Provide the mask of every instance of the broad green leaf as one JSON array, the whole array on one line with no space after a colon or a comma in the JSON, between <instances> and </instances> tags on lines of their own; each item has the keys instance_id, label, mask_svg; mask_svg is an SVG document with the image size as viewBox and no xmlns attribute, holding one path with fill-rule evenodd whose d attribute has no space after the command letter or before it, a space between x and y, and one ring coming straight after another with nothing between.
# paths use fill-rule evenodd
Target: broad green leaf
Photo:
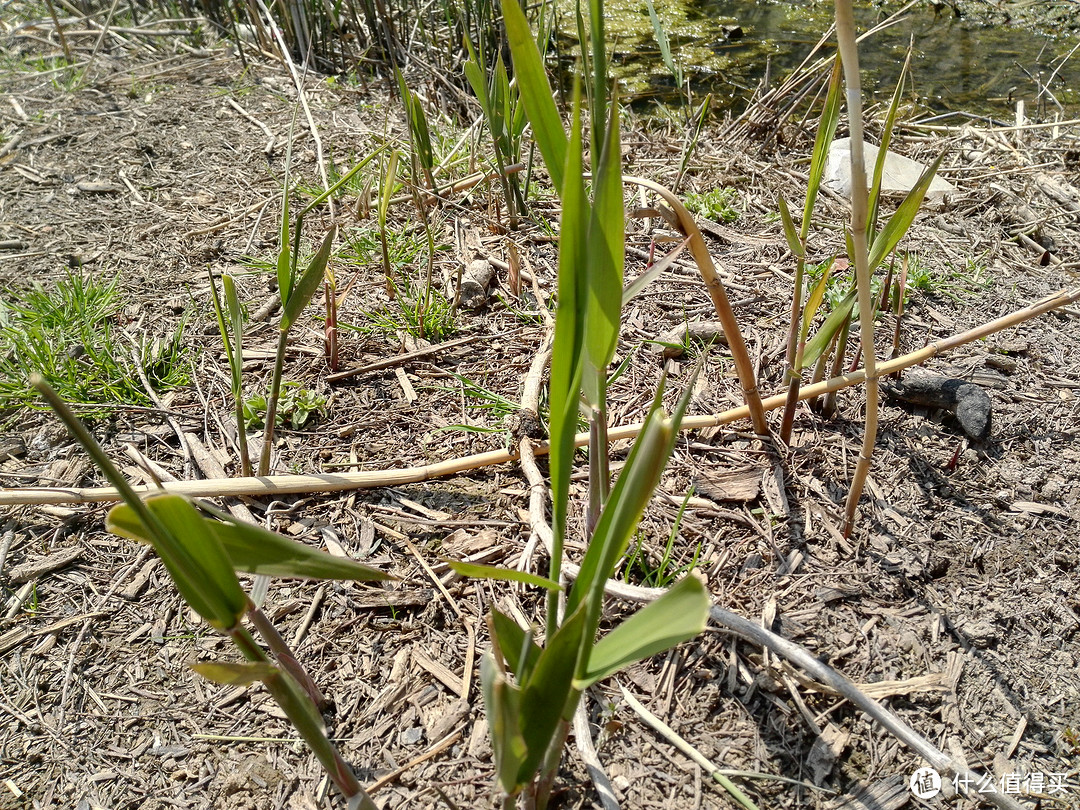
<instances>
[{"instance_id":1,"label":"broad green leaf","mask_svg":"<svg viewBox=\"0 0 1080 810\"><path fill-rule=\"evenodd\" d=\"M557 582L525 571L521 571L494 566L483 565L453 560L445 560L451 569L463 576L479 579L510 581L518 582L550 590L560 590L561 588Z\"/></svg>"},{"instance_id":2,"label":"broad green leaf","mask_svg":"<svg viewBox=\"0 0 1080 810\"><path fill-rule=\"evenodd\" d=\"M567 160L568 139L558 112L541 57L523 10L517 0L501 0L508 41L512 56L515 76L527 116L532 125L533 136L557 191L562 198L564 173Z\"/></svg>"},{"instance_id":3,"label":"broad green leaf","mask_svg":"<svg viewBox=\"0 0 1080 810\"><path fill-rule=\"evenodd\" d=\"M827 289L828 282L834 266L834 257L822 272L821 277L812 290L805 305L802 318L800 341L805 341L810 327L811 322L821 304Z\"/></svg>"},{"instance_id":4,"label":"broad green leaf","mask_svg":"<svg viewBox=\"0 0 1080 810\"><path fill-rule=\"evenodd\" d=\"M646 506L651 498L667 460L665 454L672 425L665 416L658 402L654 400L654 404L606 503L567 601L567 612L573 612L584 600L595 601L598 610L604 582L610 575L616 562L625 551Z\"/></svg>"},{"instance_id":5,"label":"broad green leaf","mask_svg":"<svg viewBox=\"0 0 1080 810\"><path fill-rule=\"evenodd\" d=\"M611 125L607 111L607 96L609 83L608 64L606 49L605 16L603 0L589 0L589 42L591 46L591 65L592 85L590 122L592 129L591 147L593 156L602 153L602 147L610 140L604 124ZM613 114L610 118L615 119L614 111L618 101L612 100ZM582 39L582 51L584 43Z\"/></svg>"},{"instance_id":6,"label":"broad green leaf","mask_svg":"<svg viewBox=\"0 0 1080 810\"><path fill-rule=\"evenodd\" d=\"M870 248L869 269L871 274L896 246L909 229L922 204L925 195L944 157L944 152L927 168L883 228Z\"/></svg>"},{"instance_id":7,"label":"broad green leaf","mask_svg":"<svg viewBox=\"0 0 1080 810\"><path fill-rule=\"evenodd\" d=\"M827 317L821 327L811 340L805 345L799 370L805 369L813 365L831 344L834 338L844 324L849 321L857 296L856 290L852 290Z\"/></svg>"},{"instance_id":8,"label":"broad green leaf","mask_svg":"<svg viewBox=\"0 0 1080 810\"><path fill-rule=\"evenodd\" d=\"M809 233L811 218L828 154L829 148L834 138L840 111L842 92L842 66L839 52L837 52L830 80L828 92L816 136L808 179L808 186L800 232L800 241L804 241Z\"/></svg>"},{"instance_id":9,"label":"broad green leaf","mask_svg":"<svg viewBox=\"0 0 1080 810\"><path fill-rule=\"evenodd\" d=\"M567 180L562 190L562 210L557 282L558 294L549 386L550 418L550 471L552 495L553 565L560 565L566 526L568 497L583 368L586 256L588 213L583 177L583 154L580 89L576 88L570 143L565 151L566 163L563 167Z\"/></svg>"},{"instance_id":10,"label":"broad green leaf","mask_svg":"<svg viewBox=\"0 0 1080 810\"><path fill-rule=\"evenodd\" d=\"M492 632L498 643L499 650L508 668L515 674L520 684L528 682L542 651L538 645L532 641L531 634L522 629L513 619L497 610L491 609Z\"/></svg>"},{"instance_id":11,"label":"broad green leaf","mask_svg":"<svg viewBox=\"0 0 1080 810\"><path fill-rule=\"evenodd\" d=\"M269 663L261 662L201 662L191 665L191 669L208 680L223 685L243 686L258 681L262 682L279 673L278 669Z\"/></svg>"},{"instance_id":12,"label":"broad green leaf","mask_svg":"<svg viewBox=\"0 0 1080 810\"><path fill-rule=\"evenodd\" d=\"M635 662L664 651L701 633L706 625L711 601L704 586L695 576L686 576L663 595L628 618L595 644L589 656L584 677L574 681L574 689L582 690Z\"/></svg>"},{"instance_id":13,"label":"broad green leaf","mask_svg":"<svg viewBox=\"0 0 1080 810\"><path fill-rule=\"evenodd\" d=\"M796 256L802 258L805 254L805 248L800 238L795 225L791 217L789 208L783 195L778 195L778 202L784 233L792 253Z\"/></svg>"},{"instance_id":14,"label":"broad green leaf","mask_svg":"<svg viewBox=\"0 0 1080 810\"><path fill-rule=\"evenodd\" d=\"M602 152L599 168L594 177L594 201L587 242L588 294L585 334L588 356L593 367L600 371L605 370L615 351L619 333L621 310L621 294L625 253L625 227L618 106L616 101L611 107L612 116L608 124L609 135ZM591 402L595 407L599 402Z\"/></svg>"},{"instance_id":15,"label":"broad green leaf","mask_svg":"<svg viewBox=\"0 0 1080 810\"><path fill-rule=\"evenodd\" d=\"M160 494L147 497L143 503L168 534L164 537L154 536L127 503L118 505L109 511L106 521L107 530L120 536L151 544L161 558L180 593L193 609L214 627L225 630L235 627L246 611L248 599L241 588L229 559L220 542L189 499L176 494Z\"/></svg>"},{"instance_id":16,"label":"broad green leaf","mask_svg":"<svg viewBox=\"0 0 1080 810\"><path fill-rule=\"evenodd\" d=\"M279 328L284 332L288 331L319 288L324 278L326 267L332 250L333 242L338 229L334 225L326 235L318 251L309 264L283 308L283 313Z\"/></svg>"},{"instance_id":17,"label":"broad green leaf","mask_svg":"<svg viewBox=\"0 0 1080 810\"><path fill-rule=\"evenodd\" d=\"M572 682L583 642L585 615L582 609L569 615L553 636L548 639L531 673L527 683L522 685L520 708L520 727L527 753L520 766L518 781L524 783L531 779L544 760L560 721L572 712Z\"/></svg>"},{"instance_id":18,"label":"broad green leaf","mask_svg":"<svg viewBox=\"0 0 1080 810\"><path fill-rule=\"evenodd\" d=\"M492 654L488 652L481 657L480 676L498 780L504 791L510 795L516 795L529 779L522 780L519 775L522 771L522 763L526 755L526 746L520 730L519 718L521 702L521 691L508 682L504 675L500 672Z\"/></svg>"},{"instance_id":19,"label":"broad green leaf","mask_svg":"<svg viewBox=\"0 0 1080 810\"><path fill-rule=\"evenodd\" d=\"M235 569L258 575L327 580L380 581L397 579L390 574L347 558L335 556L256 525L243 522L227 522L203 518L221 544Z\"/></svg>"}]
</instances>

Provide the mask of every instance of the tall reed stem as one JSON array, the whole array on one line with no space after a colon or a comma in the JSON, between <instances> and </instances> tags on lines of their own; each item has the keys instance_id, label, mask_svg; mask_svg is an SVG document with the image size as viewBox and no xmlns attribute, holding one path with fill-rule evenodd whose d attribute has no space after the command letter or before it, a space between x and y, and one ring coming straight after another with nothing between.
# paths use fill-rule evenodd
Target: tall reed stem
<instances>
[{"instance_id":1,"label":"tall reed stem","mask_svg":"<svg viewBox=\"0 0 1080 810\"><path fill-rule=\"evenodd\" d=\"M855 27L851 0L835 0L835 12L837 39L844 71L849 122L852 206L851 229L860 316L860 340L864 358L866 381L866 412L863 441L845 506L843 535L849 535L853 527L858 503L867 478L876 441L879 397L878 377L874 341L874 304L871 286L866 229L868 210L868 193L864 163L861 88Z\"/></svg>"}]
</instances>

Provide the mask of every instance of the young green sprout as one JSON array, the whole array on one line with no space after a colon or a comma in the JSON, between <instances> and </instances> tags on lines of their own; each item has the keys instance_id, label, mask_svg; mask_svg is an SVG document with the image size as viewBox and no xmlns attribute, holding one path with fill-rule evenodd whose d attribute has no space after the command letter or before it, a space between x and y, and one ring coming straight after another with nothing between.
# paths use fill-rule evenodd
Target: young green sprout
<instances>
[{"instance_id":1,"label":"young green sprout","mask_svg":"<svg viewBox=\"0 0 1080 810\"><path fill-rule=\"evenodd\" d=\"M392 579L387 573L344 558L335 557L255 525L241 522L215 510L215 518L204 515L193 501L185 496L163 492L140 498L76 415L37 374L30 380L124 500L109 511L105 525L111 533L153 546L183 599L206 622L232 640L246 662L211 662L194 665L196 671L215 682L235 685L261 681L297 729L339 790L358 810L375 810L375 805L329 739L317 708L305 687L311 681L267 619L249 600L237 579L236 570L258 575L367 581ZM243 624L249 617L275 655L268 655Z\"/></svg>"}]
</instances>

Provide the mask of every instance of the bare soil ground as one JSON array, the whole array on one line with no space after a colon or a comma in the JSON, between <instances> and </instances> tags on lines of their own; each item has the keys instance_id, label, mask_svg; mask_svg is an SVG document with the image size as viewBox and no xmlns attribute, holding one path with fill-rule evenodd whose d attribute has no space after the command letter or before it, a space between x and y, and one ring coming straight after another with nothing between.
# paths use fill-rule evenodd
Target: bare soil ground
<instances>
[{"instance_id":1,"label":"bare soil ground","mask_svg":"<svg viewBox=\"0 0 1080 810\"><path fill-rule=\"evenodd\" d=\"M860 388L844 390L835 420L801 409L789 452L754 437L745 423L684 435L642 528L645 555L656 566L690 483L699 484L678 530L673 567L696 560L717 604L762 622L837 667L942 748L991 775L1046 775L1042 795L1019 797L1025 807L1080 808L1080 616L1077 523L1080 518L1080 330L1073 311L1051 314L931 361L930 371L984 385L993 402L993 433L986 443L968 442L948 413L888 402L858 529L845 541L836 528L858 448L863 404ZM120 327L150 338L185 320L194 381L152 409L123 409L91 426L136 480L147 480L124 451L128 444L178 478L212 477L215 463L236 474L227 372L209 303L206 267L235 273L252 313L271 295L271 274L247 271L245 254L272 260L295 94L286 71L270 63L243 68L225 49L191 53L156 41L154 54L100 52L75 88L54 85L55 74L7 71L0 115L0 276L9 299L35 281L49 286L68 272L118 279L126 304ZM214 687L192 673L189 662L233 655L225 642L192 617L149 552L103 532L104 505L3 508L3 585L10 596L32 581L33 595L0 626L0 806L14 808L302 808L338 806L315 763L261 689ZM517 565L529 540L528 486L518 466L506 464L420 484L247 502L258 518L292 536L384 566L402 579L391 588L274 582L267 609L333 703L326 716L332 734L386 807L494 807L492 769L475 668L491 603L539 622L534 595L450 577L442 558L477 555L487 563ZM974 807L961 798L916 799L902 786L920 762L888 734L772 656L715 628L669 655L635 667L617 679L720 767L798 780L738 779L760 807ZM1077 281L1080 129L963 136L905 130L897 149L920 160L947 149L943 172L961 191L946 210L923 212L907 244L934 280L912 294L900 347L905 352L1002 315ZM331 387L327 384L320 323L314 317L297 330L285 377L329 397L327 413L300 431L282 431L276 470L301 472L408 467L505 446L504 424L462 377L513 402L546 329L529 300L513 300L503 271L487 306L459 314L455 336L474 341ZM727 144L715 126L701 140L683 190L735 187L740 216L710 242L769 393L780 391L792 260L774 215L776 193L800 201L811 135L793 130L779 153L750 138ZM623 807L727 807L728 800L709 778L640 720L609 682L590 699L600 753ZM676 265L627 308L618 359L628 365L612 391L612 423L635 423L647 407L662 368L651 341L686 319L709 319L710 305L692 265ZM387 134L406 138L396 102L380 81L363 90L312 78L307 96L327 154L343 169ZM49 413L6 413L0 479L4 486L92 486L101 480ZM435 284L449 296L457 268L479 254L505 262L510 237L495 231L496 186L450 197L436 212ZM358 366L415 348L399 331L372 328L366 313L388 307L377 260L353 265L338 257L337 277L356 280L340 318L365 330L343 332L343 362ZM624 135L627 171L673 183L685 134L677 124L631 119ZM730 361L722 350L711 353L692 410L710 414L741 404ZM545 297L554 288L555 250L544 230L530 224L512 236ZM249 328L248 386L265 386L276 332L272 318ZM571 752L563 763L558 807L600 806L580 760ZM1055 245L1052 261L1007 235L1032 210ZM291 142L296 173L317 186L316 149L301 119ZM338 203L343 239L373 225L354 195ZM641 272L653 232L631 221L627 276ZM714 482L734 470L749 470L750 490L721 501ZM462 132L442 118L434 91L429 112L449 144ZM814 237L821 261L842 247L833 230ZM843 223L846 205L826 195L821 221ZM12 39L6 55L24 59L39 45ZM893 799L849 799L866 785ZM417 217L405 203L392 212L399 226ZM324 210L307 227L319 237L329 222ZM199 443L181 446L169 419ZM488 434L446 429L461 424L496 429ZM543 572L546 562L538 551L527 564Z\"/></svg>"}]
</instances>

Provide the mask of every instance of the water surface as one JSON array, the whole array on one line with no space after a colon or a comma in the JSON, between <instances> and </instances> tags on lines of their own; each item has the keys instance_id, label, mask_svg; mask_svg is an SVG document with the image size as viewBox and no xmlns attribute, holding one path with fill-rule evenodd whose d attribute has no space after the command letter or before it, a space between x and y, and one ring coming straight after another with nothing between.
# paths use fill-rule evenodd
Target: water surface
<instances>
[{"instance_id":1,"label":"water surface","mask_svg":"<svg viewBox=\"0 0 1080 810\"><path fill-rule=\"evenodd\" d=\"M963 110L1011 120L1017 99L1023 99L1030 113L1038 115L1038 104L1048 113L1058 108L1038 89L1046 83L1070 117L1080 114L1080 50L1070 59L1064 59L1077 44L1077 37L1057 36L1057 30L1038 32L1012 24L987 25L973 19L957 18L947 6L941 12L926 4L910 9L899 23L873 36L859 48L865 88L885 98L892 93L910 39L914 37L911 86L917 102L936 112ZM778 3L741 0L654 0L657 12L672 43L673 57L698 94L709 92L738 112L769 69L773 83L799 64L832 21L832 3L796 2ZM639 105L652 100L664 103L678 102L674 80L662 61L644 0L607 0L609 40L615 40L613 64L624 89ZM860 32L885 19L896 6L883 10L865 4L857 13Z\"/></svg>"}]
</instances>

